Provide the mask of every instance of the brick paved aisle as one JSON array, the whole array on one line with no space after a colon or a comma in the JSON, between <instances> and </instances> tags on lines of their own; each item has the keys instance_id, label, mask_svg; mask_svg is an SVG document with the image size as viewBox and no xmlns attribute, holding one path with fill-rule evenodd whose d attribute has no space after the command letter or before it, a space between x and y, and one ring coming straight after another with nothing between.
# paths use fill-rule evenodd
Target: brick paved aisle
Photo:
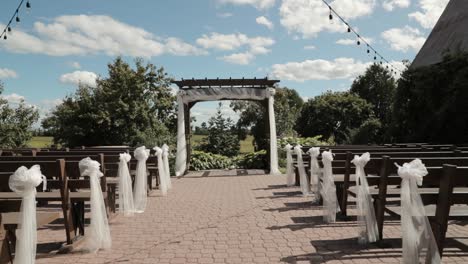
<instances>
[{"instance_id":1,"label":"brick paved aisle","mask_svg":"<svg viewBox=\"0 0 468 264\"><path fill-rule=\"evenodd\" d=\"M173 188L166 197L160 196L158 191L154 191L149 199L146 212L132 217L117 216L111 220L111 229L113 240L112 250L102 251L95 254L78 252L62 255L43 253L37 263L325 263L357 263L400 262L401 247L383 249L375 247L366 248L356 244L356 226L354 221L323 225L320 207L311 205L310 198L302 198L297 188L284 186L285 176L254 175L244 176L221 176L227 172L217 172L210 175L198 173L175 181ZM40 230L38 234L39 243L61 242L64 234L61 228ZM467 254L454 250L443 261L464 263L468 262ZM400 237L399 222L386 224L385 238ZM450 231L468 237L466 228L456 226Z\"/></svg>"}]
</instances>

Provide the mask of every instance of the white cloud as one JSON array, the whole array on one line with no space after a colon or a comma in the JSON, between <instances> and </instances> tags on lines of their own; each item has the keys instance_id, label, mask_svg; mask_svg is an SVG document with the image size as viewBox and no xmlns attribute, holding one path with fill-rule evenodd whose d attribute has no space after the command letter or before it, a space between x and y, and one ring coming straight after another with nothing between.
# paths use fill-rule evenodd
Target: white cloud
<instances>
[{"instance_id":1,"label":"white cloud","mask_svg":"<svg viewBox=\"0 0 468 264\"><path fill-rule=\"evenodd\" d=\"M274 26L272 22L267 18L265 16L261 16L256 18L256 22L257 24L266 26L268 29L272 30Z\"/></svg>"},{"instance_id":2,"label":"white cloud","mask_svg":"<svg viewBox=\"0 0 468 264\"><path fill-rule=\"evenodd\" d=\"M245 51L219 57L220 59L230 63L245 65L250 63L257 55L268 54L271 50L268 48L276 42L273 39L265 37L249 37L244 34L239 33L233 34L228 34L212 33L209 35L204 35L196 40L197 44L206 49L212 49L222 51L233 51L244 47Z\"/></svg>"},{"instance_id":3,"label":"white cloud","mask_svg":"<svg viewBox=\"0 0 468 264\"><path fill-rule=\"evenodd\" d=\"M415 20L423 27L427 29L431 29L436 23L439 18L450 0L419 0L419 5L422 11L413 12L408 15L411 18Z\"/></svg>"},{"instance_id":4,"label":"white cloud","mask_svg":"<svg viewBox=\"0 0 468 264\"><path fill-rule=\"evenodd\" d=\"M270 76L274 78L278 78L282 80L287 80L301 82L309 80L322 80L345 79L353 78L363 73L370 64L365 62L357 61L351 58L337 58L332 61L317 59L319 60L306 60L302 62L290 62L283 64L273 64Z\"/></svg>"},{"instance_id":5,"label":"white cloud","mask_svg":"<svg viewBox=\"0 0 468 264\"><path fill-rule=\"evenodd\" d=\"M393 50L401 51L406 52L410 50L417 51L421 48L425 41L425 38L421 32L417 29L409 26L405 26L404 28L392 28L381 33L382 38L386 40L390 45Z\"/></svg>"},{"instance_id":6,"label":"white cloud","mask_svg":"<svg viewBox=\"0 0 468 264\"><path fill-rule=\"evenodd\" d=\"M53 19L51 23L35 22L32 31L34 33L29 33L16 29L14 33L9 36L8 41L2 42L0 46L8 51L18 53L29 53L44 54L54 56L82 55L91 54L105 54L111 56L122 55L146 57L147 58L160 55L166 53L183 56L186 55L200 55L205 53L198 48L174 38L163 39L141 28L126 24L116 20L109 16L101 15L65 15Z\"/></svg>"},{"instance_id":7,"label":"white cloud","mask_svg":"<svg viewBox=\"0 0 468 264\"><path fill-rule=\"evenodd\" d=\"M4 68L0 68L0 79L15 78L19 77L18 76L18 74L14 71L10 69Z\"/></svg>"},{"instance_id":8,"label":"white cloud","mask_svg":"<svg viewBox=\"0 0 468 264\"><path fill-rule=\"evenodd\" d=\"M10 94L1 96L2 98L6 100L10 103L17 104L24 100L25 98L24 96L14 93Z\"/></svg>"},{"instance_id":9,"label":"white cloud","mask_svg":"<svg viewBox=\"0 0 468 264\"><path fill-rule=\"evenodd\" d=\"M410 0L385 0L382 4L382 6L385 10L390 11L391 11L395 8L405 8L409 7L410 3Z\"/></svg>"},{"instance_id":10,"label":"white cloud","mask_svg":"<svg viewBox=\"0 0 468 264\"><path fill-rule=\"evenodd\" d=\"M218 2L223 3L228 3L236 5L251 5L258 9L267 9L273 7L275 3L275 0L218 0Z\"/></svg>"},{"instance_id":11,"label":"white cloud","mask_svg":"<svg viewBox=\"0 0 468 264\"><path fill-rule=\"evenodd\" d=\"M64 74L59 78L60 82L68 84L72 84L76 85L80 84L87 85L93 87L97 86L96 85L96 80L98 76L94 72L84 71L75 71L71 73Z\"/></svg>"},{"instance_id":12,"label":"white cloud","mask_svg":"<svg viewBox=\"0 0 468 264\"><path fill-rule=\"evenodd\" d=\"M72 68L76 69L80 69L81 67L80 63L75 61L76 62L69 62L69 64Z\"/></svg>"},{"instance_id":13,"label":"white cloud","mask_svg":"<svg viewBox=\"0 0 468 264\"><path fill-rule=\"evenodd\" d=\"M358 39L351 39L347 38L345 39L340 39L336 41L336 44L345 45L357 45L357 43ZM367 43L372 44L373 40L372 38L366 38L362 37L360 38L364 39ZM362 40L361 43L362 45Z\"/></svg>"},{"instance_id":14,"label":"white cloud","mask_svg":"<svg viewBox=\"0 0 468 264\"><path fill-rule=\"evenodd\" d=\"M328 18L329 10L327 6L320 0L283 0L280 9L280 23L291 33L296 33L301 34L303 38L311 38L316 37L318 33L322 31L343 32L346 30L346 26L335 17L331 22ZM349 21L356 18L371 14L373 11L376 4L376 0L335 0L329 3L341 16Z\"/></svg>"},{"instance_id":15,"label":"white cloud","mask_svg":"<svg viewBox=\"0 0 468 264\"><path fill-rule=\"evenodd\" d=\"M228 12L224 12L226 13L217 13L216 15L221 18L228 18L233 16L233 14Z\"/></svg>"},{"instance_id":16,"label":"white cloud","mask_svg":"<svg viewBox=\"0 0 468 264\"><path fill-rule=\"evenodd\" d=\"M314 50L317 48L313 45L306 45L308 46L304 46L304 50Z\"/></svg>"}]
</instances>

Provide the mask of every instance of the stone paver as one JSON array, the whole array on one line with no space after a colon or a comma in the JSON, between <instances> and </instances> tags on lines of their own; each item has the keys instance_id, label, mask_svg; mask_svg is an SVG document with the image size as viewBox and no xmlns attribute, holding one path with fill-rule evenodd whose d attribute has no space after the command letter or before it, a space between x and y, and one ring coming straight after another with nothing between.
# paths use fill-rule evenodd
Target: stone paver
<instances>
[{"instance_id":1,"label":"stone paver","mask_svg":"<svg viewBox=\"0 0 468 264\"><path fill-rule=\"evenodd\" d=\"M111 220L111 231L113 239L113 249L95 253L75 252L65 255L43 252L55 247L64 240L64 231L59 223L52 225L47 229L41 229L38 234L40 256L36 263L231 263L399 263L401 259L401 243L398 239L401 235L398 221L390 221L386 223L384 233L385 241L389 242L389 247L364 246L358 245L356 240L357 228L355 221L342 221L332 224L323 224L320 206L312 205L310 197L302 197L298 188L284 186L285 176L253 175L236 176L233 172L219 171L208 173L194 173L181 179L173 179L173 188L166 197L161 197L157 190L152 193L145 213L129 217L118 215ZM450 245L443 260L448 263L468 263L468 253ZM449 229L448 237L468 237L468 228L462 225L452 224Z\"/></svg>"}]
</instances>

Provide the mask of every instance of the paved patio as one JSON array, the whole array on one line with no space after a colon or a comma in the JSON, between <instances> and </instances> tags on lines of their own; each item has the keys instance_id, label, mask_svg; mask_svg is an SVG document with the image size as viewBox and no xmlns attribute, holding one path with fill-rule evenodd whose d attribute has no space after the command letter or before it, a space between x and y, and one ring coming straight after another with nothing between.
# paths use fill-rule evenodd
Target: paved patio
<instances>
[{"instance_id":1,"label":"paved patio","mask_svg":"<svg viewBox=\"0 0 468 264\"><path fill-rule=\"evenodd\" d=\"M55 247L64 240L64 232L58 223L38 232L40 258L36 263L400 263L401 249L399 222L395 221L386 224L384 235L390 246L385 248L359 246L356 239L357 227L354 221L340 221L335 224L323 224L320 207L312 205L309 198L302 197L298 188L284 186L285 176L253 175L257 171L215 171L217 172L193 173L181 179L173 179L173 188L166 197L161 197L157 190L152 193L145 213L129 217L118 215L111 220L111 229L113 240L113 249L96 253L85 253L78 251L70 254L62 255L47 252L49 248ZM457 263L468 263L468 252L461 252L460 247L450 247L445 250L444 262ZM448 236L468 238L468 227L460 225L451 225Z\"/></svg>"}]
</instances>

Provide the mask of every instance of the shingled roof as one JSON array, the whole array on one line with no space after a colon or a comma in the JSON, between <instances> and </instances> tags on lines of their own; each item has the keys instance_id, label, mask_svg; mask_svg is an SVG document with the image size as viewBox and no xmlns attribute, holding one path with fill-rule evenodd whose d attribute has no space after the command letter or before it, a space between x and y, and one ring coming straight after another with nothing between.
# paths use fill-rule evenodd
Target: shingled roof
<instances>
[{"instance_id":1,"label":"shingled roof","mask_svg":"<svg viewBox=\"0 0 468 264\"><path fill-rule=\"evenodd\" d=\"M461 51L468 51L468 0L450 0L447 6L421 49L414 60L411 66L413 68L435 64L441 62L445 54L452 54Z\"/></svg>"}]
</instances>

